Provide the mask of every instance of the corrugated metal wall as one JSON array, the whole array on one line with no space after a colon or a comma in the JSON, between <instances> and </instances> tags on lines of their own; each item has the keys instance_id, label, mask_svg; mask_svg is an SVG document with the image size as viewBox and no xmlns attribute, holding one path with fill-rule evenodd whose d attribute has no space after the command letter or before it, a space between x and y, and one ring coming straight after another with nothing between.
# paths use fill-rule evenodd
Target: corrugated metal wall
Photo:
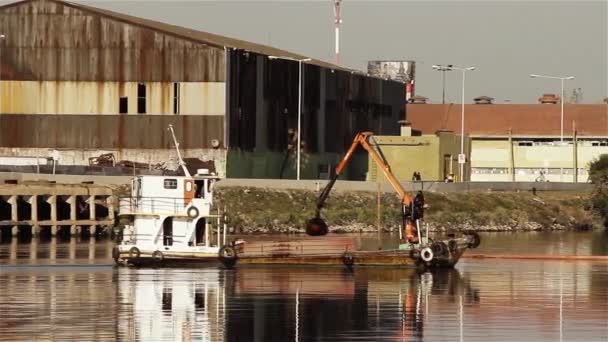
<instances>
[{"instance_id":1,"label":"corrugated metal wall","mask_svg":"<svg viewBox=\"0 0 608 342\"><path fill-rule=\"evenodd\" d=\"M179 38L139 26L131 24L55 2L41 0L0 8L0 32L5 33L7 38L0 41L2 52L2 80L54 80L77 81L170 81L193 82L223 82L225 77L225 53L223 49Z\"/></svg>"},{"instance_id":2,"label":"corrugated metal wall","mask_svg":"<svg viewBox=\"0 0 608 342\"><path fill-rule=\"evenodd\" d=\"M211 148L211 139L217 139L223 143L224 116L184 116L150 115L48 115L1 114L0 119L0 146L6 147L41 148L103 149L140 148L144 149L165 148L172 148L173 143L167 130L168 124L173 124L180 143L180 148L186 149L193 148Z\"/></svg>"},{"instance_id":3,"label":"corrugated metal wall","mask_svg":"<svg viewBox=\"0 0 608 342\"><path fill-rule=\"evenodd\" d=\"M47 114L119 114L120 97L127 97L128 110L125 114L138 114L138 82L82 82L60 81L2 81L0 89L0 113ZM146 114L218 115L225 115L225 84L221 82L144 82L145 92Z\"/></svg>"}]
</instances>

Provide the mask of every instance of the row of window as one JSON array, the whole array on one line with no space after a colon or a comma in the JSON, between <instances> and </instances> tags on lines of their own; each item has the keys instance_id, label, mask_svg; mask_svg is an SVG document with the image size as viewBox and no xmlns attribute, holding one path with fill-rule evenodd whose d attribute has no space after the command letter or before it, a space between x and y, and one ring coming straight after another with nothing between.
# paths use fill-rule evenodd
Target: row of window
<instances>
[{"instance_id":1,"label":"row of window","mask_svg":"<svg viewBox=\"0 0 608 342\"><path fill-rule=\"evenodd\" d=\"M567 141L563 143L555 141L518 141L513 143L517 146L554 146L571 145L574 143L571 141ZM578 141L578 146L608 146L608 141Z\"/></svg>"},{"instance_id":2,"label":"row of window","mask_svg":"<svg viewBox=\"0 0 608 342\"><path fill-rule=\"evenodd\" d=\"M146 83L138 83L137 88L137 114L147 114L146 101ZM180 114L179 98L180 100L180 84L176 82L173 85L173 114ZM124 96L119 98L119 114L128 114L128 97Z\"/></svg>"},{"instance_id":3,"label":"row of window","mask_svg":"<svg viewBox=\"0 0 608 342\"><path fill-rule=\"evenodd\" d=\"M515 173L519 175L540 175L542 171L544 175L549 175L573 175L573 169L569 168L515 168ZM471 171L474 174L509 174L509 168L472 168ZM578 175L587 175L588 173L587 169L583 168L578 168Z\"/></svg>"}]
</instances>

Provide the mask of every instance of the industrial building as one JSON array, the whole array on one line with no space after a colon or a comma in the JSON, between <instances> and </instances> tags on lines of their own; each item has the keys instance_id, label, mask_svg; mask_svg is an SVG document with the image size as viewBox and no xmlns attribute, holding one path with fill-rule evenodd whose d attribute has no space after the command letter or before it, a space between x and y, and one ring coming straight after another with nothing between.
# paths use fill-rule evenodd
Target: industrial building
<instances>
[{"instance_id":1,"label":"industrial building","mask_svg":"<svg viewBox=\"0 0 608 342\"><path fill-rule=\"evenodd\" d=\"M165 128L172 123L185 157L215 161L215 168L222 177L295 178L296 135L301 137L302 179L326 178L357 132L367 130L382 135L398 135L398 121L405 116L404 83L375 77L279 49L73 3L56 0L27 0L0 6L0 73L0 156L5 164L12 158L30 157L38 163L41 158L51 158L60 165L89 165L89 158L112 152L117 160L127 160L152 166L163 163L175 169L175 154L171 137ZM364 172L355 166L344 176L351 179L362 179ZM297 131L300 112L301 134Z\"/></svg>"},{"instance_id":2,"label":"industrial building","mask_svg":"<svg viewBox=\"0 0 608 342\"><path fill-rule=\"evenodd\" d=\"M471 156L466 165L471 170L470 181L533 181L570 182L587 182L589 163L600 155L608 152L608 103L598 104L564 104L563 137L561 127L561 110L558 98L548 94L538 99L542 102L538 104L493 104L490 97L478 97L475 104L465 104L465 133L471 137ZM415 102L407 105L408 119L414 128L425 134L432 134L437 131L446 130L461 132L461 104L427 104L420 96Z\"/></svg>"}]
</instances>

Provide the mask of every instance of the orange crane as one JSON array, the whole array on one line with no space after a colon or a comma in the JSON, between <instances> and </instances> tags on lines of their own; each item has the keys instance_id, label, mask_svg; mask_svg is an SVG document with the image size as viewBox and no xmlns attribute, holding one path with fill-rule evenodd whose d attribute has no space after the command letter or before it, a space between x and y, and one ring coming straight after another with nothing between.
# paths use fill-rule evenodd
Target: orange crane
<instances>
[{"instance_id":1,"label":"orange crane","mask_svg":"<svg viewBox=\"0 0 608 342\"><path fill-rule=\"evenodd\" d=\"M390 167L379 149L377 149L368 141L374 137L372 132L363 132L356 135L351 145L346 154L335 170L335 174L330 180L321 193L318 198L315 217L309 220L306 226L306 233L313 236L325 235L328 231L328 227L324 220L320 217L320 213L337 179L344 170L352 158L355 151L361 146L366 150L384 174L401 199L402 209L402 231L405 232L405 242L418 243L414 221L412 213L412 198L405 190L392 172ZM417 210L423 210L422 208Z\"/></svg>"}]
</instances>

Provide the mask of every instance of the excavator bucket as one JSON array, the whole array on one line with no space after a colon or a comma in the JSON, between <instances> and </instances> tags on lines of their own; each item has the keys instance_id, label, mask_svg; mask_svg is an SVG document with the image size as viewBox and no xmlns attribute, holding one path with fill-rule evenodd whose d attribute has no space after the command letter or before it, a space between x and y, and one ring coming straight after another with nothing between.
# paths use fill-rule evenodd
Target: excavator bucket
<instances>
[{"instance_id":1,"label":"excavator bucket","mask_svg":"<svg viewBox=\"0 0 608 342\"><path fill-rule=\"evenodd\" d=\"M328 232L328 227L324 220L319 217L314 217L309 220L306 225L306 233L311 236L322 236L327 234Z\"/></svg>"}]
</instances>

